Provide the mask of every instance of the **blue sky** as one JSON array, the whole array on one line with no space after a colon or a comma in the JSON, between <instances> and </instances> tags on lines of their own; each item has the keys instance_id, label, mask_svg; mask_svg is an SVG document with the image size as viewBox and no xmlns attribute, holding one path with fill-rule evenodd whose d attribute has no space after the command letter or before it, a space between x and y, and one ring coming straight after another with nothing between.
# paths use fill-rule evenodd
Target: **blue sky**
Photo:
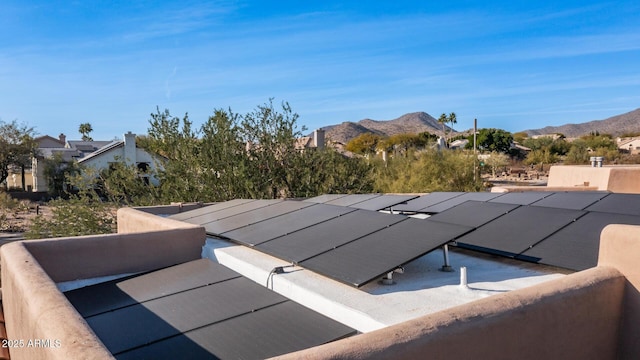
<instances>
[{"instance_id":1,"label":"blue sky","mask_svg":"<svg viewBox=\"0 0 640 360\"><path fill-rule=\"evenodd\" d=\"M128 132L147 133L149 114L160 108L180 117L188 111L190 119L198 126L217 108L229 108L243 114L274 97L275 102L288 101L308 129L360 119L390 120L409 112L424 111L437 118L440 113L457 112L457 130L469 129L477 117L480 127L495 127L512 131L602 119L640 108L640 1L591 1L403 1L375 2L353 1L274 1L25 1L3 0L0 4L0 119L6 122L14 120L33 126L40 135L65 133L70 138L79 138L78 126L86 121L93 125L93 138L109 140Z\"/></svg>"}]
</instances>

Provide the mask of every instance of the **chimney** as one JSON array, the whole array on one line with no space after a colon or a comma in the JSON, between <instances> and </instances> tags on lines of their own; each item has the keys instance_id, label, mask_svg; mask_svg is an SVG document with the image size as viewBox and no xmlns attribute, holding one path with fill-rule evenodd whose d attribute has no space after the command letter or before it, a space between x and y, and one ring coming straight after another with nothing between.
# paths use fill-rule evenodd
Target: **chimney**
<instances>
[{"instance_id":1,"label":"chimney","mask_svg":"<svg viewBox=\"0 0 640 360\"><path fill-rule=\"evenodd\" d=\"M59 136L60 143L61 141L64 144L66 144L66 135L63 133L62 132Z\"/></svg>"},{"instance_id":2,"label":"chimney","mask_svg":"<svg viewBox=\"0 0 640 360\"><path fill-rule=\"evenodd\" d=\"M135 137L137 136L130 131L124 135L124 154L125 162L130 165L136 165L136 148Z\"/></svg>"},{"instance_id":3,"label":"chimney","mask_svg":"<svg viewBox=\"0 0 640 360\"><path fill-rule=\"evenodd\" d=\"M313 134L313 138L314 146L319 149L323 149L325 145L325 131L322 129L316 129Z\"/></svg>"}]
</instances>

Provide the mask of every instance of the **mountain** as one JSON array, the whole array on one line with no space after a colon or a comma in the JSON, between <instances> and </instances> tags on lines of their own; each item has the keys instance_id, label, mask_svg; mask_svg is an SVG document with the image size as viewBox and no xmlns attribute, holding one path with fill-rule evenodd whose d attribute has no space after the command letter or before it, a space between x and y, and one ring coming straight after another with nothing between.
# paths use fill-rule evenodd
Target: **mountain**
<instances>
[{"instance_id":1,"label":"mountain","mask_svg":"<svg viewBox=\"0 0 640 360\"><path fill-rule=\"evenodd\" d=\"M342 124L327 126L323 128L325 132L327 139L344 143L364 133L369 132L383 136L389 136L402 133L418 133L427 131L436 134L442 134L442 124L438 123L436 119L424 112L407 113L396 119L390 120L380 120L364 119L357 122L343 122ZM453 130L447 126L447 132Z\"/></svg>"},{"instance_id":2,"label":"mountain","mask_svg":"<svg viewBox=\"0 0 640 360\"><path fill-rule=\"evenodd\" d=\"M578 137L596 131L602 134L610 134L614 136L619 136L626 133L640 132L640 108L630 112L615 116L602 120L597 120L576 124L568 124L560 126L548 126L541 129L524 130L530 136L548 134L561 133L568 137Z\"/></svg>"}]
</instances>

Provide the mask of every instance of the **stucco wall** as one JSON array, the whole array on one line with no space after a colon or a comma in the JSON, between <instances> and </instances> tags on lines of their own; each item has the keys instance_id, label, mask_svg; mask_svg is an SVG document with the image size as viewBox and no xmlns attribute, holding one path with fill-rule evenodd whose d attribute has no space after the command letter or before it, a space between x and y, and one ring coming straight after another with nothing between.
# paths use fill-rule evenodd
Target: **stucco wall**
<instances>
[{"instance_id":1,"label":"stucco wall","mask_svg":"<svg viewBox=\"0 0 640 360\"><path fill-rule=\"evenodd\" d=\"M46 359L112 359L110 352L105 348L75 309L66 299L35 259L25 248L23 241L6 245L1 248L3 307L8 338L14 346L9 347L12 359L27 359L31 360ZM48 346L29 346L36 340L48 341Z\"/></svg>"},{"instance_id":2,"label":"stucco wall","mask_svg":"<svg viewBox=\"0 0 640 360\"><path fill-rule=\"evenodd\" d=\"M117 213L117 229L118 233L126 233L173 229L185 229L190 228L199 230L203 239L206 237L206 233L203 227L196 225L184 222L158 216L148 212L138 210L134 208L120 208Z\"/></svg>"},{"instance_id":3,"label":"stucco wall","mask_svg":"<svg viewBox=\"0 0 640 360\"><path fill-rule=\"evenodd\" d=\"M624 286L624 277L613 267L598 267L535 286L498 295L373 332L276 358L281 360L288 359L445 359L614 359L617 353L618 333Z\"/></svg>"},{"instance_id":4,"label":"stucco wall","mask_svg":"<svg viewBox=\"0 0 640 360\"><path fill-rule=\"evenodd\" d=\"M640 166L608 166L599 168L587 166L552 166L549 174L548 187L571 187L584 186L587 182L589 187L594 187L598 190L625 193L640 193Z\"/></svg>"}]
</instances>

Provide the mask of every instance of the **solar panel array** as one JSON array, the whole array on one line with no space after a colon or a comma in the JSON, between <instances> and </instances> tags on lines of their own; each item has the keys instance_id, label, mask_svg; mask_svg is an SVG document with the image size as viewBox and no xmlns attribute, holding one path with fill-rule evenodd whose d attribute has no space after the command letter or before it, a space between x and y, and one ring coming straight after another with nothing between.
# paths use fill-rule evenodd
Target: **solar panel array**
<instances>
[{"instance_id":1,"label":"solar panel array","mask_svg":"<svg viewBox=\"0 0 640 360\"><path fill-rule=\"evenodd\" d=\"M77 289L65 293L70 302L74 305L106 347L117 359L138 359L142 358L165 359L185 358L194 359L218 358L223 359L262 359L318 345L355 334L355 330L316 313L265 288L223 266L206 259L202 259L141 275Z\"/></svg>"},{"instance_id":2,"label":"solar panel array","mask_svg":"<svg viewBox=\"0 0 640 360\"><path fill-rule=\"evenodd\" d=\"M610 224L625 224L640 225L640 194L614 194L606 192L537 192L517 192L500 194L484 201L469 201L461 202L469 193L452 197L450 193L434 193L423 196L408 203L431 203L429 207L412 208L407 212L423 212L432 214L429 220L469 226L476 229L457 239L458 246L474 250L580 271L597 265L601 229ZM488 195L473 195L479 198Z\"/></svg>"},{"instance_id":3,"label":"solar panel array","mask_svg":"<svg viewBox=\"0 0 640 360\"><path fill-rule=\"evenodd\" d=\"M315 199L308 201L278 200L271 202L245 202L225 207L221 204L212 205L210 214L200 208L197 216L192 217L183 212L180 217L186 221L204 226L208 234L228 239L275 256L355 287L359 287L418 257L436 249L469 231L471 227L455 224L446 224L408 218L402 215L385 214L375 211L360 209L358 205L368 209L383 208L414 197L372 194L363 196L353 195L322 199L327 201L320 203Z\"/></svg>"},{"instance_id":4,"label":"solar panel array","mask_svg":"<svg viewBox=\"0 0 640 360\"><path fill-rule=\"evenodd\" d=\"M302 201L266 200L235 200L179 215L180 219L205 226L209 234L223 237L288 261L353 286L359 287L410 261L452 241L464 248L575 270L581 270L597 265L600 233L605 226L613 223L640 224L640 195L599 192L560 192L526 191L525 192L493 193L437 192L421 196L368 194L354 195L324 195ZM423 221L396 214L426 213L432 215ZM384 214L374 210L392 209L395 214Z\"/></svg>"}]
</instances>

